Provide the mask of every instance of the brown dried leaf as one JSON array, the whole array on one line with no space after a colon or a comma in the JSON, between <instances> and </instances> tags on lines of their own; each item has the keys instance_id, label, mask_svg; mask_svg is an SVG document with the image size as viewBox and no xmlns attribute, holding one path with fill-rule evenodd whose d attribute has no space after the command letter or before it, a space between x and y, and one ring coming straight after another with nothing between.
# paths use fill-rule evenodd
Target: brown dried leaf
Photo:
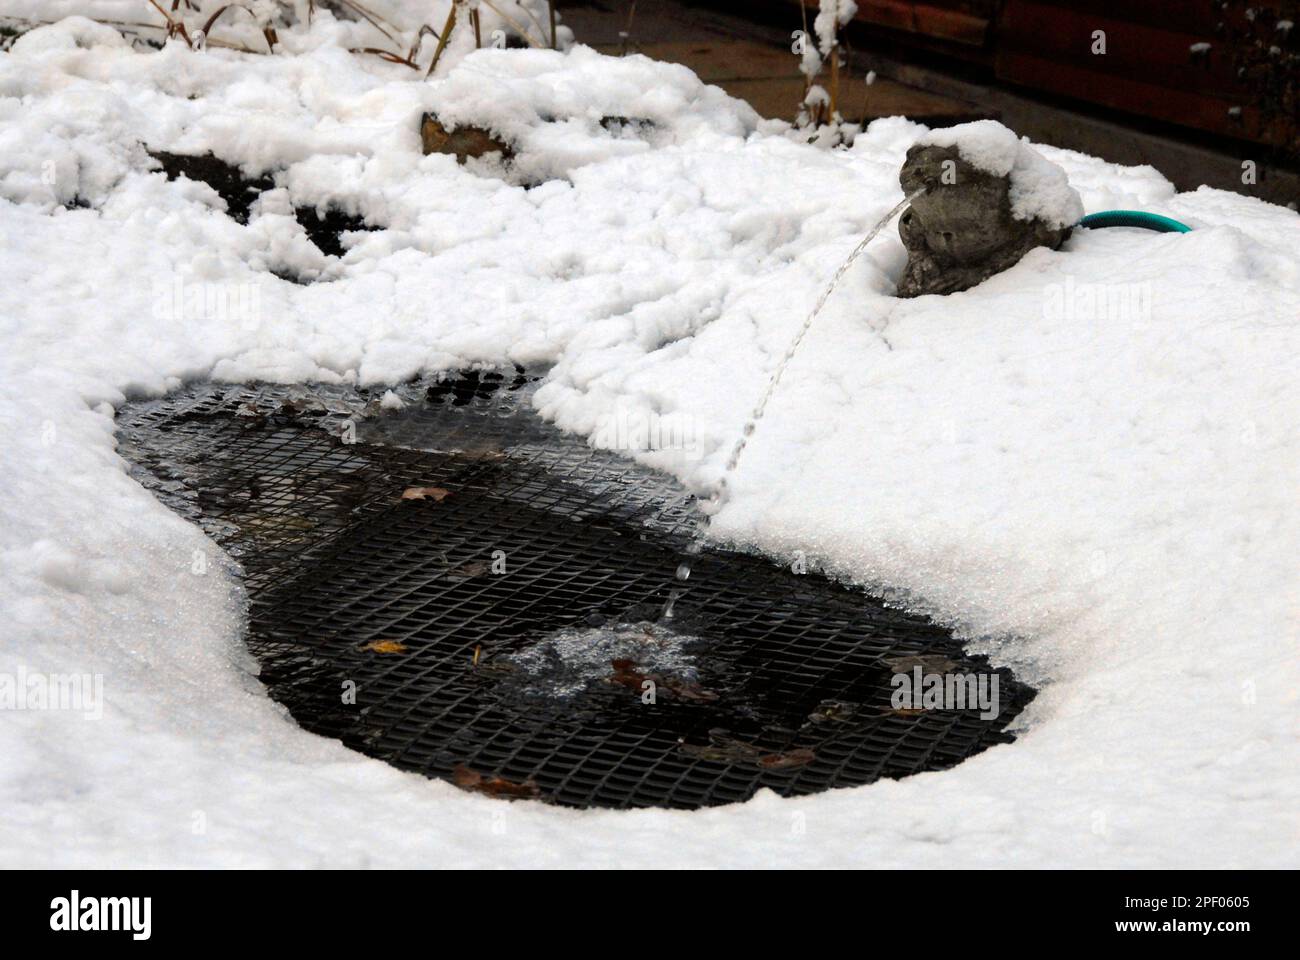
<instances>
[{"instance_id":1,"label":"brown dried leaf","mask_svg":"<svg viewBox=\"0 0 1300 960\"><path fill-rule=\"evenodd\" d=\"M766 755L758 759L758 764L766 769L786 769L803 766L814 761L816 757L815 752L808 748L797 748L783 753Z\"/></svg>"},{"instance_id":2,"label":"brown dried leaf","mask_svg":"<svg viewBox=\"0 0 1300 960\"><path fill-rule=\"evenodd\" d=\"M920 667L923 673L945 674L957 667L957 663L941 655L933 654L915 654L885 658L885 662L894 674L904 674L911 673L916 667Z\"/></svg>"},{"instance_id":3,"label":"brown dried leaf","mask_svg":"<svg viewBox=\"0 0 1300 960\"><path fill-rule=\"evenodd\" d=\"M405 500L421 500L430 499L436 502L440 502L452 494L450 490L438 487L411 487L404 490L400 499Z\"/></svg>"},{"instance_id":4,"label":"brown dried leaf","mask_svg":"<svg viewBox=\"0 0 1300 960\"><path fill-rule=\"evenodd\" d=\"M679 740L678 749L683 753L701 759L732 763L741 762L756 762L762 753L758 747L731 737L717 729L709 731L710 743L706 745L691 744Z\"/></svg>"},{"instance_id":5,"label":"brown dried leaf","mask_svg":"<svg viewBox=\"0 0 1300 960\"><path fill-rule=\"evenodd\" d=\"M606 680L611 683L622 685L639 694L644 691L644 684L647 680L655 684L656 689L683 699L697 701L714 701L718 699L717 694L702 687L699 684L653 673L642 672L635 661L628 659L615 659L610 661L614 672Z\"/></svg>"},{"instance_id":6,"label":"brown dried leaf","mask_svg":"<svg viewBox=\"0 0 1300 960\"><path fill-rule=\"evenodd\" d=\"M820 701L817 706L809 715L809 721L813 723L836 722L843 722L848 720L856 714L860 705L856 703L831 699Z\"/></svg>"},{"instance_id":7,"label":"brown dried leaf","mask_svg":"<svg viewBox=\"0 0 1300 960\"><path fill-rule=\"evenodd\" d=\"M533 780L517 783L498 777L488 777L470 769L463 764L457 764L453 770L452 783L463 790L483 793L490 796L511 799L530 799L540 797L540 790Z\"/></svg>"},{"instance_id":8,"label":"brown dried leaf","mask_svg":"<svg viewBox=\"0 0 1300 960\"><path fill-rule=\"evenodd\" d=\"M649 677L635 669L637 665L632 659L612 659L613 674L607 678L608 682L622 685L638 693L642 692L642 683Z\"/></svg>"},{"instance_id":9,"label":"brown dried leaf","mask_svg":"<svg viewBox=\"0 0 1300 960\"><path fill-rule=\"evenodd\" d=\"M489 572L490 564L486 561L479 560L465 563L448 571L448 576L454 579L468 579L481 576Z\"/></svg>"},{"instance_id":10,"label":"brown dried leaf","mask_svg":"<svg viewBox=\"0 0 1300 960\"><path fill-rule=\"evenodd\" d=\"M365 645L364 649L383 654L399 654L407 652L407 646L395 640L375 640Z\"/></svg>"}]
</instances>

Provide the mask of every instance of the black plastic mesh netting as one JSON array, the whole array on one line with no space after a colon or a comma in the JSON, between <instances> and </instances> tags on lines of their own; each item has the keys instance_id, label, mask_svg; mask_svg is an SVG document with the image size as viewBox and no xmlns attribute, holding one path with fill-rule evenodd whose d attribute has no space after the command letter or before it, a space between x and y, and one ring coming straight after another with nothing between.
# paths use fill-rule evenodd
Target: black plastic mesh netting
<instances>
[{"instance_id":1,"label":"black plastic mesh netting","mask_svg":"<svg viewBox=\"0 0 1300 960\"><path fill-rule=\"evenodd\" d=\"M929 622L812 574L799 575L759 557L712 550L699 555L684 586L672 578L697 519L691 498L677 483L615 454L597 451L541 422L531 410L532 377L478 373L396 389L405 407L390 411L374 393L343 387L198 385L167 398L129 403L119 414L120 447L141 481L169 506L197 522L242 566L250 604L247 644L261 664L261 680L303 727L398 766L503 797L531 797L568 806L692 808L743 800L764 786L789 796L945 768L1010 737L1004 730L1033 692ZM1001 713L982 720L979 708L910 710L891 707L892 678L921 666L925 672L998 676ZM674 586L684 588L671 621L660 621L662 607Z\"/></svg>"}]
</instances>

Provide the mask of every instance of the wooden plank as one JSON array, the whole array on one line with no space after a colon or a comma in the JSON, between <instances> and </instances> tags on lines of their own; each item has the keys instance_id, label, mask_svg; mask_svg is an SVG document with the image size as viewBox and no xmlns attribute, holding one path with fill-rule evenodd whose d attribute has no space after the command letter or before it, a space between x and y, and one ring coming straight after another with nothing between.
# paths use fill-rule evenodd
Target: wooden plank
<instances>
[{"instance_id":1,"label":"wooden plank","mask_svg":"<svg viewBox=\"0 0 1300 960\"><path fill-rule=\"evenodd\" d=\"M788 47L742 40L718 39L699 42L663 42L638 45L634 52L641 53L654 59L687 65L703 80L711 83L726 79L752 79L781 76L800 77L799 59ZM615 54L621 52L619 48L611 45L601 50Z\"/></svg>"},{"instance_id":2,"label":"wooden plank","mask_svg":"<svg viewBox=\"0 0 1300 960\"><path fill-rule=\"evenodd\" d=\"M990 20L988 16L973 12L971 4L965 0L859 0L855 20L877 26L968 46L983 46L989 37ZM810 26L817 9L817 0L805 0ZM788 0L795 9L799 8L799 0Z\"/></svg>"},{"instance_id":3,"label":"wooden plank","mask_svg":"<svg viewBox=\"0 0 1300 960\"><path fill-rule=\"evenodd\" d=\"M1232 67L1223 51L1214 46L1215 37L1127 22L1122 12L1113 17L1103 17L1061 8L1040 0L1011 0L1004 10L997 37L999 76L1003 71L1002 59L1012 53L1053 60L1087 72L1123 77L1142 83L1182 91L1200 92L1228 99L1243 95L1236 87ZM1199 41L1213 44L1207 58L1195 58L1188 48ZM1094 32L1105 31L1106 53L1093 54ZM1060 91L1086 96L1086 87ZM1047 89L1059 90L1059 84Z\"/></svg>"},{"instance_id":4,"label":"wooden plank","mask_svg":"<svg viewBox=\"0 0 1300 960\"><path fill-rule=\"evenodd\" d=\"M1245 139L1255 139L1261 135L1256 110L1245 108L1240 122L1231 118L1228 111L1234 104L1227 100L1202 93L1175 90L1170 88L1095 72L1055 60L1014 52L999 55L999 76L1030 87L1063 93L1126 112L1158 118L1165 121Z\"/></svg>"},{"instance_id":5,"label":"wooden plank","mask_svg":"<svg viewBox=\"0 0 1300 960\"><path fill-rule=\"evenodd\" d=\"M989 19L960 8L966 5L947 5L917 0L859 0L855 19L881 26L972 46L982 46L988 37Z\"/></svg>"},{"instance_id":6,"label":"wooden plank","mask_svg":"<svg viewBox=\"0 0 1300 960\"><path fill-rule=\"evenodd\" d=\"M906 116L919 122L935 125L946 125L986 118L996 118L996 113L972 103L929 93L887 80L879 80L868 87L862 76L842 76L838 108L844 119L855 122L890 116ZM731 95L746 100L763 117L793 120L804 95L803 78L771 78L724 80L717 83Z\"/></svg>"},{"instance_id":7,"label":"wooden plank","mask_svg":"<svg viewBox=\"0 0 1300 960\"><path fill-rule=\"evenodd\" d=\"M1219 18L1215 0L1139 0L1129 3L1116 2L1116 0L1040 0L1039 4L1065 10L1077 15L1093 18L1117 19L1134 24L1140 24L1181 33L1212 35ZM1007 0L1006 10L1019 5L1014 0ZM1265 6L1270 0L1258 0L1258 5Z\"/></svg>"}]
</instances>

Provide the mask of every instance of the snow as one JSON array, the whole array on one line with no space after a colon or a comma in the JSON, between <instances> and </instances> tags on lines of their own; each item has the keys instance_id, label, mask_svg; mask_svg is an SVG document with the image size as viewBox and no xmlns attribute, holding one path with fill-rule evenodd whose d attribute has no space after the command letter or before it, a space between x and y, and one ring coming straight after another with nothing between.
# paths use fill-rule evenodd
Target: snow
<instances>
[{"instance_id":1,"label":"snow","mask_svg":"<svg viewBox=\"0 0 1300 960\"><path fill-rule=\"evenodd\" d=\"M34 31L0 57L0 246L10 281L0 288L0 414L7 450L0 492L0 674L100 676L100 717L55 710L0 711L0 865L433 866L1297 866L1296 581L1300 218L1292 211L1210 188L1179 194L1161 175L1039 145L1033 149L1065 171L1087 210L1140 207L1193 225L1189 235L1078 229L1060 251L1036 250L1009 271L952 297L892 298L905 254L891 226L853 267L804 342L751 442L711 536L787 560L800 551L825 572L932 613L1042 691L1020 720L1019 738L946 771L787 801L765 792L747 804L692 812L580 812L492 800L402 772L304 732L262 692L240 638L244 602L236 570L195 527L166 510L129 477L113 446L113 409L200 378L395 384L417 373L481 363L554 364L536 398L541 412L567 429L598 436L603 417L656 418L692 443L636 454L704 493L713 488L739 429L823 285L864 233L899 199L898 165L926 129L898 118L874 122L849 149L817 150L672 66L585 51L465 51L430 84L408 68L340 50L326 22L274 57L208 49L131 50L83 20ZM473 104L520 139L536 186L419 152L420 113L491 85L500 95ZM215 154L278 180L243 226L229 219L210 188L157 173L141 147ZM289 206L335 203L388 229L354 236L341 259L309 245ZM1006 164L1005 136L930 133L984 146ZM605 131L600 116L654 119L651 130ZM319 281L294 285L270 274L285 267Z\"/></svg>"},{"instance_id":2,"label":"snow","mask_svg":"<svg viewBox=\"0 0 1300 960\"><path fill-rule=\"evenodd\" d=\"M1073 225L1083 216L1084 211L1077 191L1071 186L1065 170L997 121L981 120L928 132L918 140L918 144L957 148L962 158L978 169L1000 177L1010 176L1009 198L1013 217L1024 220L1037 219L1057 228Z\"/></svg>"},{"instance_id":3,"label":"snow","mask_svg":"<svg viewBox=\"0 0 1300 960\"><path fill-rule=\"evenodd\" d=\"M640 54L612 59L581 46L565 55L551 50L486 50L476 53L471 62L454 72L428 96L428 108L451 130L465 123L482 127L511 144L518 154L511 172L525 183L562 178L584 164L651 151L706 137L741 138L760 124L758 115L714 86L705 85L686 67L656 62Z\"/></svg>"},{"instance_id":4,"label":"snow","mask_svg":"<svg viewBox=\"0 0 1300 960\"><path fill-rule=\"evenodd\" d=\"M829 56L836 46L838 30L853 18L858 9L855 0L820 0L818 12L814 20L814 31L817 35L820 52L823 57Z\"/></svg>"}]
</instances>

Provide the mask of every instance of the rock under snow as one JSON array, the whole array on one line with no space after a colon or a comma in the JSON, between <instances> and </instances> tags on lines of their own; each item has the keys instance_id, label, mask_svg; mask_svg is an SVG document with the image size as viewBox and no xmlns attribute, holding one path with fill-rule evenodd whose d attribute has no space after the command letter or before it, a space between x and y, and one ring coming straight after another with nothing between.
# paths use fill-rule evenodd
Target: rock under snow
<instances>
[{"instance_id":1,"label":"rock under snow","mask_svg":"<svg viewBox=\"0 0 1300 960\"><path fill-rule=\"evenodd\" d=\"M1016 264L1029 250L1039 246L1058 247L1082 214L1082 206L1064 171L999 123L986 120L928 133L910 147L899 177L905 194L917 194L900 219L899 230L909 258L898 288L899 296L945 294L967 289Z\"/></svg>"}]
</instances>

